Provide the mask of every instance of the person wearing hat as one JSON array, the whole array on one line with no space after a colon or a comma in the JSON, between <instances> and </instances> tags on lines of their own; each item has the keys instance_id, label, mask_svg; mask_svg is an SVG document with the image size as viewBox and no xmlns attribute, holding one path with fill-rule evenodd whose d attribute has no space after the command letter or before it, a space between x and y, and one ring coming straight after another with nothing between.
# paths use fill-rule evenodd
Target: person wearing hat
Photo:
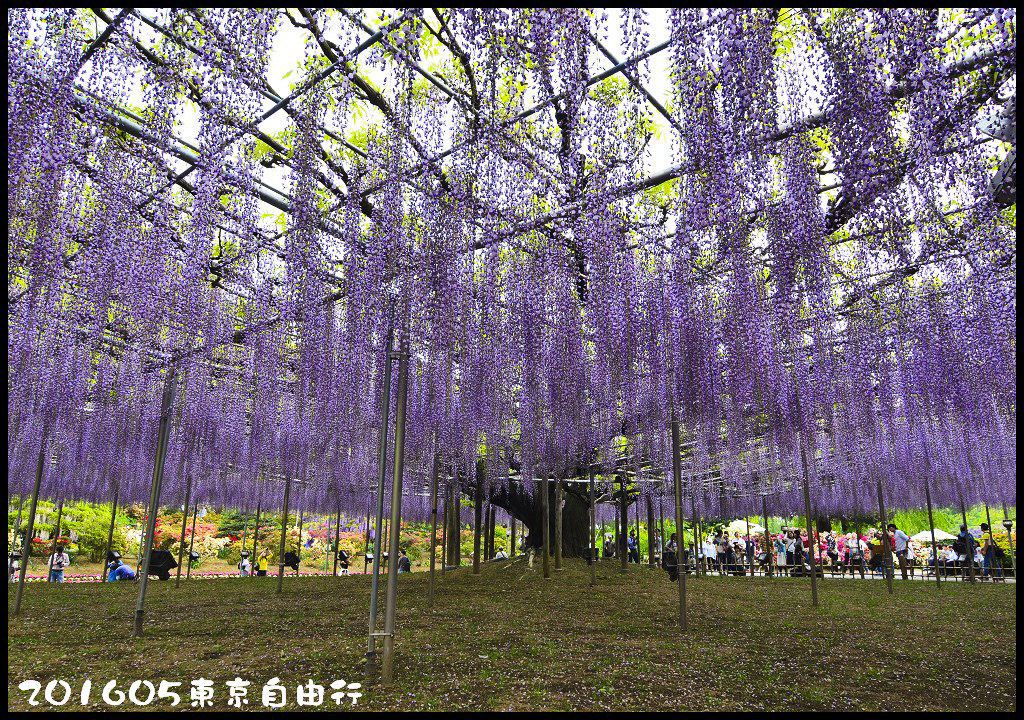
<instances>
[{"instance_id":1,"label":"person wearing hat","mask_svg":"<svg viewBox=\"0 0 1024 720\"><path fill-rule=\"evenodd\" d=\"M107 568L108 572L107 581L113 583L116 579L116 571L118 567L122 565L120 553L116 551L111 551L108 555L108 559Z\"/></svg>"},{"instance_id":2,"label":"person wearing hat","mask_svg":"<svg viewBox=\"0 0 1024 720\"><path fill-rule=\"evenodd\" d=\"M117 581L136 580L136 573L128 566L122 562L114 569L114 580Z\"/></svg>"},{"instance_id":3,"label":"person wearing hat","mask_svg":"<svg viewBox=\"0 0 1024 720\"><path fill-rule=\"evenodd\" d=\"M108 577L108 582L113 582L123 580L136 580L136 573L128 566L124 564L119 553L113 550L109 556L111 559L107 566L110 571Z\"/></svg>"},{"instance_id":4,"label":"person wearing hat","mask_svg":"<svg viewBox=\"0 0 1024 720\"><path fill-rule=\"evenodd\" d=\"M248 551L241 551L241 559L237 566L241 577L249 577L251 570L251 564Z\"/></svg>"},{"instance_id":5,"label":"person wearing hat","mask_svg":"<svg viewBox=\"0 0 1024 720\"><path fill-rule=\"evenodd\" d=\"M261 554L258 561L258 567L256 575L262 577L266 576L269 563L269 550L264 549Z\"/></svg>"}]
</instances>

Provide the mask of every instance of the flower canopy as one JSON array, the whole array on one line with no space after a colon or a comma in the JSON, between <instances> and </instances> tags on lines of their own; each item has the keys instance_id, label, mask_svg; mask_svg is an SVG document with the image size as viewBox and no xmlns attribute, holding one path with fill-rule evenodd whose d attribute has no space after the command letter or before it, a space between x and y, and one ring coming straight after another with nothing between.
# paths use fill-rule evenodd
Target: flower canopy
<instances>
[{"instance_id":1,"label":"flower canopy","mask_svg":"<svg viewBox=\"0 0 1024 720\"><path fill-rule=\"evenodd\" d=\"M43 448L46 495L140 501L149 491L164 384L172 368L177 376L163 497L183 499L186 484L205 502L247 508L278 503L286 477L297 481L292 502L309 511L363 513L376 475L388 328L410 353L406 455L413 514L426 512L422 491L437 451L447 479L496 487L541 476L626 476L645 492L661 492L672 464L669 424L681 427L683 488L701 513L759 512L765 495L776 511L798 508L804 461L816 507L825 513L872 507L875 482L883 480L892 506L921 504L927 486L936 502L1015 501L1016 337L1015 116L1015 9L777 10L407 9L402 10L128 9L8 10L8 491L28 489Z\"/></svg>"}]
</instances>

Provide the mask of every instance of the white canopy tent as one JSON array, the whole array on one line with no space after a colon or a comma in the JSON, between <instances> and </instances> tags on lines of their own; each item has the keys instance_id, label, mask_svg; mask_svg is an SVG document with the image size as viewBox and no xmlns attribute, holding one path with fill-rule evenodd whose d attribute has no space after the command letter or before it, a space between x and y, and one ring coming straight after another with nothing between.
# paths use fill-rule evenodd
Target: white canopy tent
<instances>
[{"instance_id":1,"label":"white canopy tent","mask_svg":"<svg viewBox=\"0 0 1024 720\"><path fill-rule=\"evenodd\" d=\"M924 530L910 537L911 539L923 543L928 543L932 542L932 535L930 530ZM937 528L934 531L934 537L936 541L943 541L954 540L956 536Z\"/></svg>"}]
</instances>

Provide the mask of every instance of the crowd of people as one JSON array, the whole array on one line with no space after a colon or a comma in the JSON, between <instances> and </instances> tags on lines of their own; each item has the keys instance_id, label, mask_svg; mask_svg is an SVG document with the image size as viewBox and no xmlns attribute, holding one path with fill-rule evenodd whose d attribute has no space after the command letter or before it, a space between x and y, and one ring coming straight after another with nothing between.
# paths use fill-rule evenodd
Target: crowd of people
<instances>
[{"instance_id":1,"label":"crowd of people","mask_svg":"<svg viewBox=\"0 0 1024 720\"><path fill-rule=\"evenodd\" d=\"M864 534L827 532L815 533L814 564L819 572L841 576L893 576L898 566L902 579L914 578L919 568L922 575L967 576L973 570L978 579L1003 579L1003 552L994 541L987 524L982 524L982 539L977 539L962 525L958 536L950 544L937 544L926 551L922 544L912 539L893 523L889 523L886 530L868 529ZM691 543L683 551L682 564L688 573L697 567L706 572L724 575L745 575L749 572L796 576L809 574L811 567L809 554L811 545L802 528L785 528L777 534L763 533L753 536L721 530L707 536L695 547ZM655 530L654 541L656 559L671 575L675 574L677 542L674 532L662 552L660 534Z\"/></svg>"}]
</instances>

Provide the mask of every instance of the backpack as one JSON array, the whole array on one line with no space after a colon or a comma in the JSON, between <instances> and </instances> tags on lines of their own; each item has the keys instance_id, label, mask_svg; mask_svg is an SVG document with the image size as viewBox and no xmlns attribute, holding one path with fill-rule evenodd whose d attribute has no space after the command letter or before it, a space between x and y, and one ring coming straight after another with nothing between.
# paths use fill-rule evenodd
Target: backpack
<instances>
[{"instance_id":1,"label":"backpack","mask_svg":"<svg viewBox=\"0 0 1024 720\"><path fill-rule=\"evenodd\" d=\"M959 555L962 555L966 553L966 545L962 537L958 537L954 542L952 546L953 550Z\"/></svg>"}]
</instances>

